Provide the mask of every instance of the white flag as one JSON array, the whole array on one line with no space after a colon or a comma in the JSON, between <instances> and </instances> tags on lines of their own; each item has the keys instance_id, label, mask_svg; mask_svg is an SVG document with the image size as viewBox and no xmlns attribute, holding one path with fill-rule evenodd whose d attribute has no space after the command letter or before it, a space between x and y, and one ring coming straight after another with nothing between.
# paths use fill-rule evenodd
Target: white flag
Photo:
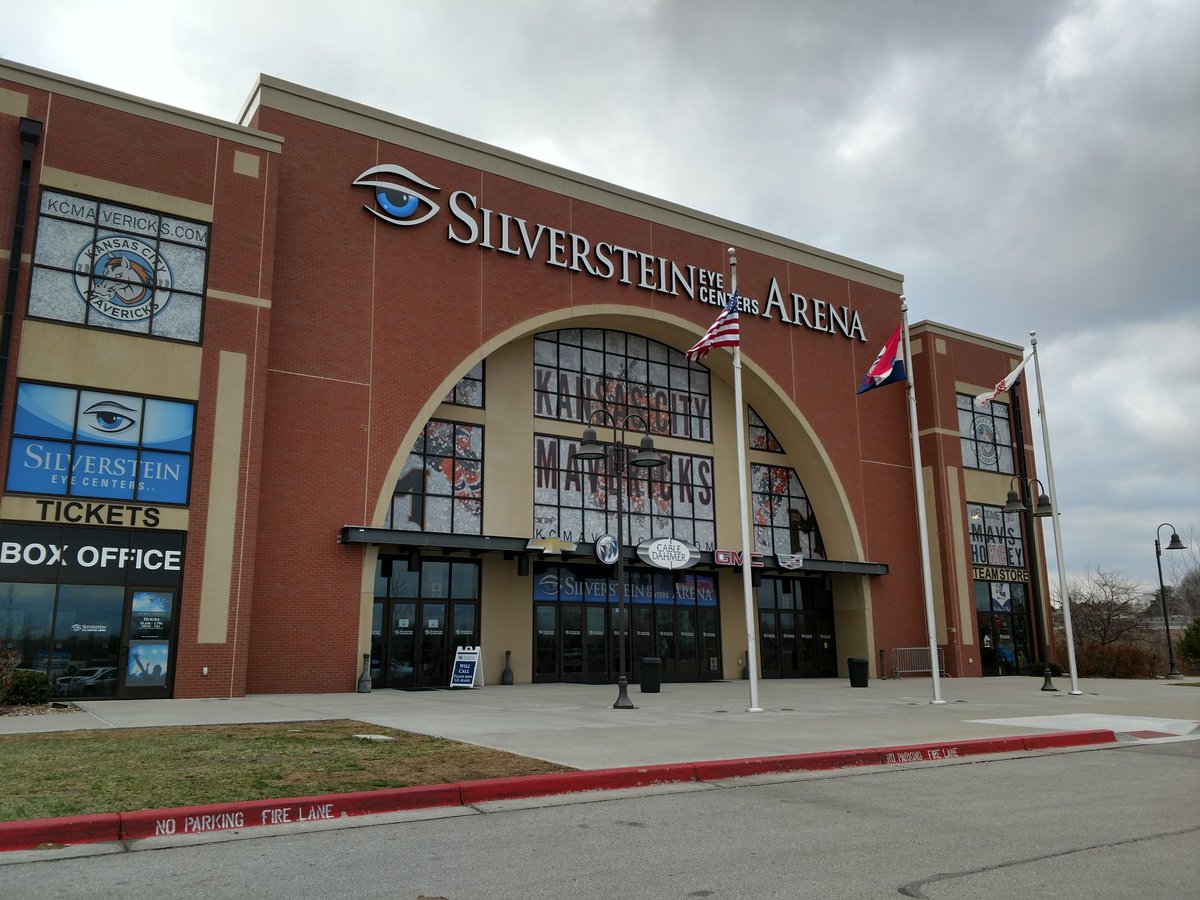
<instances>
[{"instance_id":1,"label":"white flag","mask_svg":"<svg viewBox=\"0 0 1200 900\"><path fill-rule=\"evenodd\" d=\"M1031 357L1027 353L1018 366L1008 375L995 385L994 389L977 395L974 402L977 407L984 408L990 404L1000 393L1010 390Z\"/></svg>"}]
</instances>

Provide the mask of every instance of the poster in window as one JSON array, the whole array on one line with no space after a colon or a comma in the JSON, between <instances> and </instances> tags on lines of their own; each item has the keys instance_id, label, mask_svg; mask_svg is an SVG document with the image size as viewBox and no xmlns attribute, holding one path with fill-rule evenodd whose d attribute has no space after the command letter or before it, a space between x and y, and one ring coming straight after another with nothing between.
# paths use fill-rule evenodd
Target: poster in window
<instances>
[{"instance_id":1,"label":"poster in window","mask_svg":"<svg viewBox=\"0 0 1200 900\"><path fill-rule=\"evenodd\" d=\"M161 687L166 686L169 655L169 642L165 640L131 640L125 681L127 687Z\"/></svg>"}]
</instances>

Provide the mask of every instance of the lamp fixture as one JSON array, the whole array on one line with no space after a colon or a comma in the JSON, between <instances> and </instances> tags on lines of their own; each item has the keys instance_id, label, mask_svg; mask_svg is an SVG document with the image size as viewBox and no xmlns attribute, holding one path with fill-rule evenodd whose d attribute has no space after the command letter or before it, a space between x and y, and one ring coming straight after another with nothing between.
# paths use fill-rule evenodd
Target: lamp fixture
<instances>
[{"instance_id":1,"label":"lamp fixture","mask_svg":"<svg viewBox=\"0 0 1200 900\"><path fill-rule=\"evenodd\" d=\"M638 413L630 413L619 419L602 406L592 412L575 455L578 460L605 460L606 476L618 476L611 481L616 487L617 540L616 577L618 585L618 635L619 657L618 696L612 707L618 709L636 709L628 696L628 686L626 649L628 629L624 564L624 495L626 488L626 479L620 477L626 461L640 470L665 465L665 461L655 450L646 420ZM613 430L613 453L610 460L605 447L598 441L596 431L591 425L598 418ZM626 432L632 422L643 432L638 450L631 457L626 443Z\"/></svg>"},{"instance_id":2,"label":"lamp fixture","mask_svg":"<svg viewBox=\"0 0 1200 900\"><path fill-rule=\"evenodd\" d=\"M1010 489L1007 494L1007 500L1002 512L1011 513L1023 513L1029 510L1022 500L1020 494L1017 490L1012 489L1013 484L1024 484L1030 496L1034 495L1034 484L1041 491L1036 497L1033 512L1034 517L1048 517L1053 515L1053 510L1050 498L1038 479L1023 479L1019 476L1014 475L1010 481Z\"/></svg>"},{"instance_id":3,"label":"lamp fixture","mask_svg":"<svg viewBox=\"0 0 1200 900\"><path fill-rule=\"evenodd\" d=\"M1169 669L1167 677L1171 679L1179 679L1183 677L1177 668L1174 656L1166 598L1166 589L1163 579L1161 561L1160 533L1163 526L1171 529L1171 538L1165 549L1170 550L1182 550L1188 548L1182 542L1174 526L1169 523L1161 523L1156 532L1155 544L1156 560L1160 586L1160 600L1166 636Z\"/></svg>"}]
</instances>

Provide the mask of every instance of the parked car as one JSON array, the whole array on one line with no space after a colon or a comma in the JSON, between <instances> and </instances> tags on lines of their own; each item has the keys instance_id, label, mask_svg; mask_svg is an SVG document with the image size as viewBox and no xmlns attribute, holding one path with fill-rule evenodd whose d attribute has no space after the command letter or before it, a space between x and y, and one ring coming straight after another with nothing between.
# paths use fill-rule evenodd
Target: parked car
<instances>
[{"instance_id":1,"label":"parked car","mask_svg":"<svg viewBox=\"0 0 1200 900\"><path fill-rule=\"evenodd\" d=\"M117 669L113 667L90 667L81 669L72 674L59 677L55 683L55 692L62 696L109 696L115 693L117 678Z\"/></svg>"}]
</instances>

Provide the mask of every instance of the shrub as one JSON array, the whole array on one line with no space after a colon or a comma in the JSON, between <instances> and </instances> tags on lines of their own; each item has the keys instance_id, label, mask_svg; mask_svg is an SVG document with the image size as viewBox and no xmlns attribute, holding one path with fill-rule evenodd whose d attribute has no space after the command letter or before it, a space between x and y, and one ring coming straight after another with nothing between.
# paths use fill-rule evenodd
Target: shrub
<instances>
[{"instance_id":1,"label":"shrub","mask_svg":"<svg viewBox=\"0 0 1200 900\"><path fill-rule=\"evenodd\" d=\"M1176 654L1180 660L1194 664L1200 664L1200 618L1195 618L1188 626L1176 646Z\"/></svg>"},{"instance_id":2,"label":"shrub","mask_svg":"<svg viewBox=\"0 0 1200 900\"><path fill-rule=\"evenodd\" d=\"M46 674L29 670L16 670L12 675L0 701L8 705L34 705L48 703L51 698L51 687Z\"/></svg>"},{"instance_id":3,"label":"shrub","mask_svg":"<svg viewBox=\"0 0 1200 900\"><path fill-rule=\"evenodd\" d=\"M1080 641L1075 649L1078 674L1084 677L1111 678L1153 678L1166 670L1162 655L1140 644L1128 643L1099 644L1087 641Z\"/></svg>"},{"instance_id":4,"label":"shrub","mask_svg":"<svg viewBox=\"0 0 1200 900\"><path fill-rule=\"evenodd\" d=\"M22 659L22 654L15 649L0 650L0 698L4 697L10 680L13 673L18 667Z\"/></svg>"}]
</instances>

